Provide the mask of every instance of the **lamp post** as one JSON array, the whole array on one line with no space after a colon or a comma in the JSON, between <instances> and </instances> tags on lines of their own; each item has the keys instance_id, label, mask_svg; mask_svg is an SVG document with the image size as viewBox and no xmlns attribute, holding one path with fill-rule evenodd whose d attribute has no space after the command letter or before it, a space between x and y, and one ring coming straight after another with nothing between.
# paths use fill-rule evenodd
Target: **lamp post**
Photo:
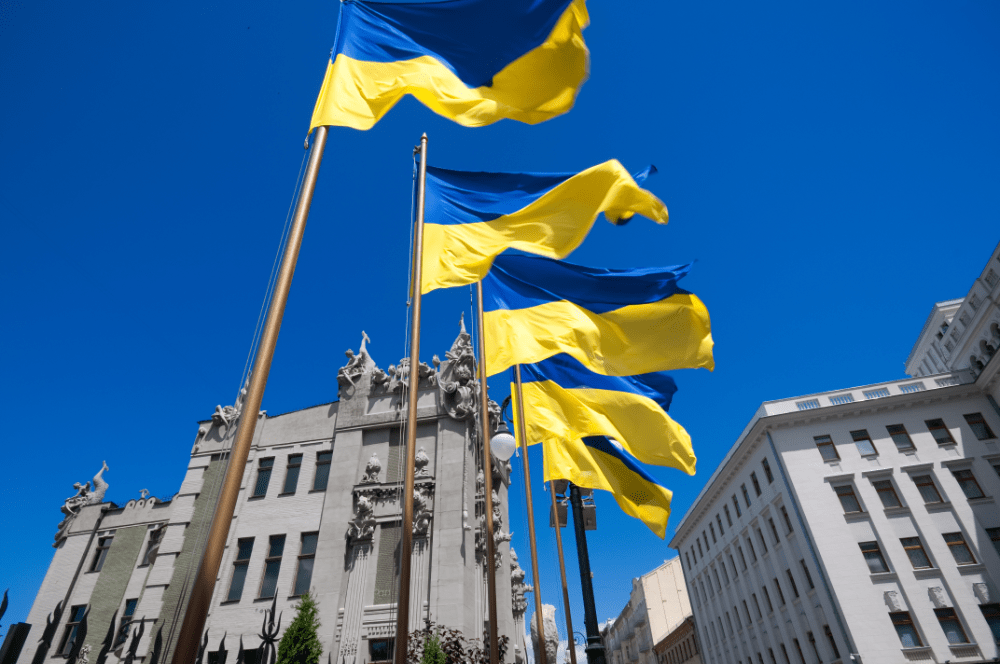
<instances>
[{"instance_id":1,"label":"lamp post","mask_svg":"<svg viewBox=\"0 0 1000 664\"><path fill-rule=\"evenodd\" d=\"M587 645L585 650L589 664L606 664L605 651L601 637L597 620L586 536L586 529L596 529L595 508L591 494L588 492L588 502L585 506L580 487L570 484L570 497L572 505L577 547L585 614L584 614L587 637ZM585 521L585 512L589 512L590 519Z\"/></svg>"}]
</instances>

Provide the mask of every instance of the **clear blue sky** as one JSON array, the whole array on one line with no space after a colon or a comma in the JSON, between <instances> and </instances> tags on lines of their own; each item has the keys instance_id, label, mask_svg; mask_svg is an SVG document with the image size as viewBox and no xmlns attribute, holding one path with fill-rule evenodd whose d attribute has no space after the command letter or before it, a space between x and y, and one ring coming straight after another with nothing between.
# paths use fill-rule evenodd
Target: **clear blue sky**
<instances>
[{"instance_id":1,"label":"clear blue sky","mask_svg":"<svg viewBox=\"0 0 1000 664\"><path fill-rule=\"evenodd\" d=\"M691 432L700 461L695 478L664 468L653 472L675 490L673 526L680 518L761 401L897 378L933 301L964 296L998 239L1000 6L993 2L775 3L591 2L586 39L592 53L591 76L570 114L536 127L504 122L486 128L462 129L406 99L369 133L336 128L331 135L263 407L274 414L336 399L336 371L367 330L372 355L383 368L403 357L412 145L427 131L430 163L457 169L570 171L616 157L633 170L654 162L661 172L647 183L672 211L666 228L638 218L622 229L600 221L572 261L606 267L698 262L685 285L703 298L712 314L717 370L680 372L672 413ZM177 491L199 420L233 401L303 153L302 143L336 28L337 2L95 3L0 1L0 275L4 292L0 378L6 477L0 489L0 589L11 587L11 605L3 625L24 619L50 560L61 502L108 460L109 499L123 503L145 488L164 498ZM590 536L599 619L616 615L628 599L630 580L676 554L603 495L598 500L600 529ZM426 297L423 359L450 347L469 291L459 288ZM544 602L561 605L552 534L540 520ZM513 490L513 543L528 564L521 482ZM569 551L576 629L583 629L575 554Z\"/></svg>"}]
</instances>

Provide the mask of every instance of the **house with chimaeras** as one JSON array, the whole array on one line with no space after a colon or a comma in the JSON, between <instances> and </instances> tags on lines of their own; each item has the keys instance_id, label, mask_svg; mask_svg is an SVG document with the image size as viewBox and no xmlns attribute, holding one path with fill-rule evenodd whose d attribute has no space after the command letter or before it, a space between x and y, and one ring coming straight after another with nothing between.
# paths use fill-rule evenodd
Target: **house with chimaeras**
<instances>
[{"instance_id":1,"label":"house with chimaeras","mask_svg":"<svg viewBox=\"0 0 1000 664\"><path fill-rule=\"evenodd\" d=\"M383 371L367 351L367 336L336 377L340 400L279 415L241 413L241 402L217 409L212 419L198 423L184 481L169 501L143 495L120 506L103 500L107 466L65 503L56 539L54 556L29 615L30 630L18 662L40 664L65 656L95 662L104 651L106 660L163 664L171 660L189 591L205 542L240 416L259 418L203 638L202 664L234 663L241 648L243 663L255 664L290 623L297 598L307 591L318 601L325 662L356 664L389 660L394 636L400 555L412 556L410 629L421 629L427 620L461 631L467 639L481 639L489 620L485 568L492 564L496 570L498 634L508 639L507 661L524 662L525 576L510 545L507 493L510 485L510 465L493 459L494 532L486 534L483 491L485 467L479 438L476 370L470 337L463 326L445 360L419 365L414 539L412 552L400 552L406 409L403 388L412 369L407 358ZM487 536L497 543L496 560L486 561Z\"/></svg>"},{"instance_id":2,"label":"house with chimaeras","mask_svg":"<svg viewBox=\"0 0 1000 664\"><path fill-rule=\"evenodd\" d=\"M965 297L935 304L905 365L909 378L762 403L678 526L670 545L681 552L701 658L709 664L795 664L935 662L945 664L996 662L1000 653L1000 361L1000 251L997 246Z\"/></svg>"}]
</instances>

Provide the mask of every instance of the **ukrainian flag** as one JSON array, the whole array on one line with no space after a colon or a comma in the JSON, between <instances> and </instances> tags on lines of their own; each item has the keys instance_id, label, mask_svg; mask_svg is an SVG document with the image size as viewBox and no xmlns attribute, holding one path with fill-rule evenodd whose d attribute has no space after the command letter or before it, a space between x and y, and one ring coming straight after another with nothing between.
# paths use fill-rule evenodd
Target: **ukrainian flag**
<instances>
[{"instance_id":1,"label":"ukrainian flag","mask_svg":"<svg viewBox=\"0 0 1000 664\"><path fill-rule=\"evenodd\" d=\"M532 364L561 353L569 354L590 370L608 376L627 376L683 368L714 368L709 314L698 297L678 287L677 283L690 269L690 265L631 269L590 268L541 257L505 254L497 257L483 282L487 375L494 375L516 364Z\"/></svg>"},{"instance_id":2,"label":"ukrainian flag","mask_svg":"<svg viewBox=\"0 0 1000 664\"><path fill-rule=\"evenodd\" d=\"M581 487L610 491L623 511L642 521L661 539L665 538L666 527L669 516L672 493L644 470L616 441L604 436L594 436L570 441L546 440L544 444L544 480L566 479Z\"/></svg>"},{"instance_id":3,"label":"ukrainian flag","mask_svg":"<svg viewBox=\"0 0 1000 664\"><path fill-rule=\"evenodd\" d=\"M559 354L539 363L521 366L527 441L535 443L551 439L562 441L597 435L614 437L632 456L645 463L676 468L690 475L695 473L696 458L693 451L689 434L666 413L677 388L673 378L662 372L624 377L605 376L591 372L569 355Z\"/></svg>"},{"instance_id":4,"label":"ukrainian flag","mask_svg":"<svg viewBox=\"0 0 1000 664\"><path fill-rule=\"evenodd\" d=\"M581 33L589 21L585 0L455 0L395 3L345 0L341 6L336 42L310 126L333 125L368 130L404 96L409 93L438 114L466 126L484 126L506 117L533 125L569 111L589 71L589 55Z\"/></svg>"},{"instance_id":5,"label":"ukrainian flag","mask_svg":"<svg viewBox=\"0 0 1000 664\"><path fill-rule=\"evenodd\" d=\"M553 258L563 258L582 243L599 214L603 212L612 223L622 224L638 213L660 223L667 223L668 213L663 203L639 185L656 169L652 166L633 176L615 159L577 173L554 174L466 172L427 167L421 292L478 282L489 270L494 258L508 247Z\"/></svg>"}]
</instances>

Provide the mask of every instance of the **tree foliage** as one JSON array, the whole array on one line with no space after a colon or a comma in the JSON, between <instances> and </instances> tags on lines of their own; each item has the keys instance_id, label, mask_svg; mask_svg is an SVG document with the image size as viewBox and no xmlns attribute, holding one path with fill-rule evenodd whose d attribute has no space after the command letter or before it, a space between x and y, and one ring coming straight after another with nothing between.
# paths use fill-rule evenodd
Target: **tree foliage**
<instances>
[{"instance_id":1,"label":"tree foliage","mask_svg":"<svg viewBox=\"0 0 1000 664\"><path fill-rule=\"evenodd\" d=\"M489 647L483 643L488 641L488 637L484 634L484 638L467 640L459 630L438 625L430 621L426 621L426 627L422 630L411 632L408 637L407 660L408 664L489 664ZM508 648L508 636L500 636L498 640L500 662L503 662Z\"/></svg>"},{"instance_id":2,"label":"tree foliage","mask_svg":"<svg viewBox=\"0 0 1000 664\"><path fill-rule=\"evenodd\" d=\"M317 664L322 654L323 649L319 638L318 631L320 624L318 617L318 605L308 592L301 597L296 607L296 615L284 634L279 644L276 664Z\"/></svg>"}]
</instances>

